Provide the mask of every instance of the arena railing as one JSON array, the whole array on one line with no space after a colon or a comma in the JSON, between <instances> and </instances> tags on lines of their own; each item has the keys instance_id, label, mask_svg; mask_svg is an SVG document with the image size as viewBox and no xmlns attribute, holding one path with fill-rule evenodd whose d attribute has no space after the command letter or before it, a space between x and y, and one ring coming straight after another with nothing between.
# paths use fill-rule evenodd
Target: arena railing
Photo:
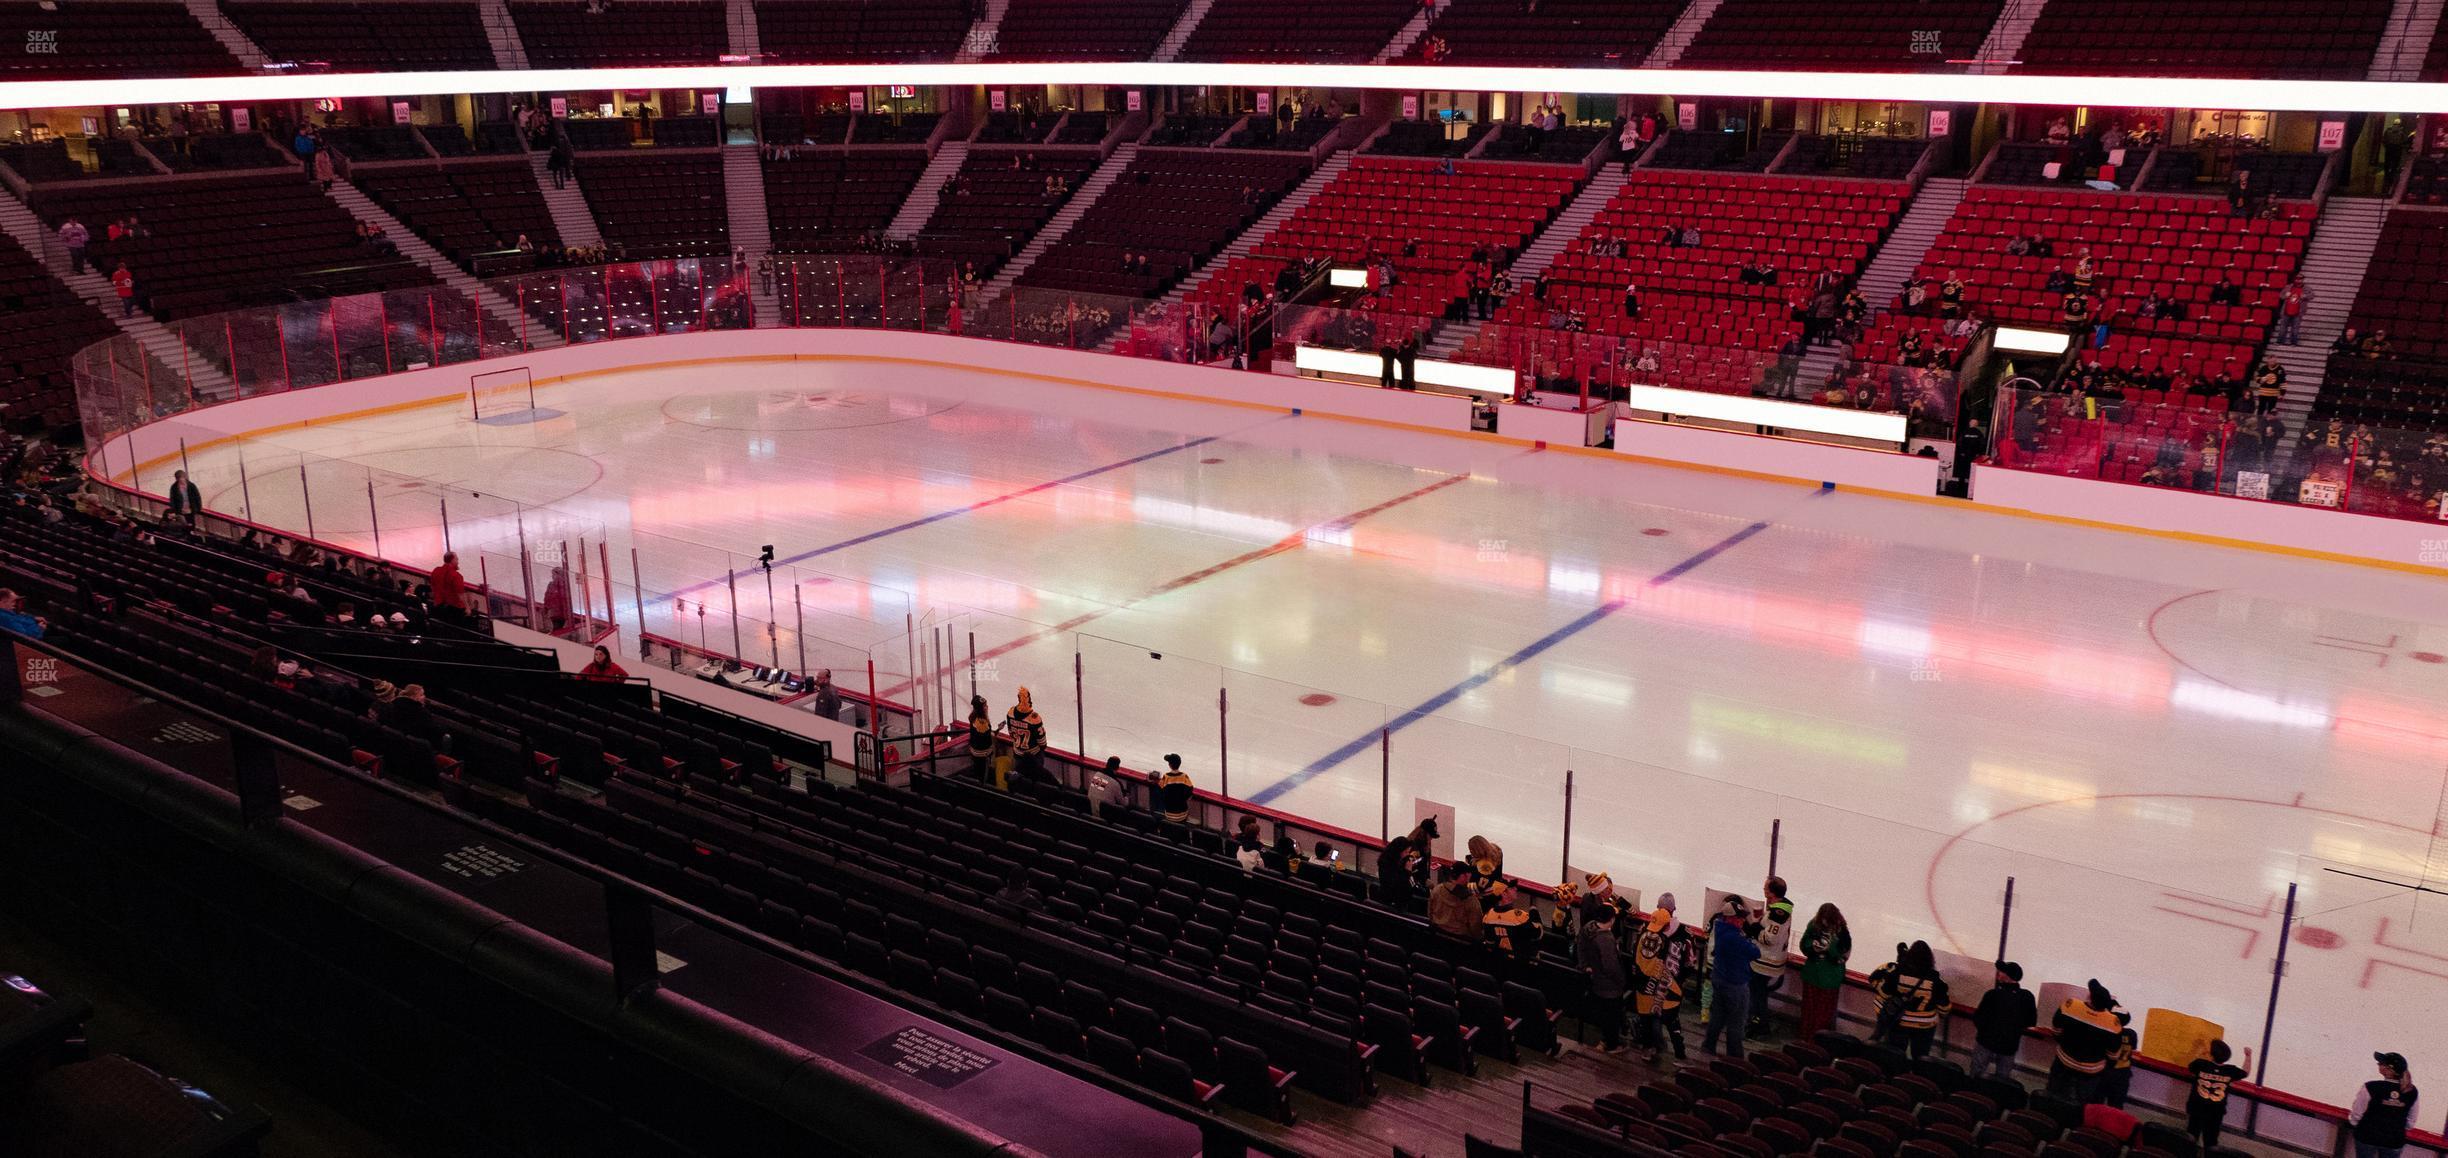
<instances>
[{"instance_id":1,"label":"arena railing","mask_svg":"<svg viewBox=\"0 0 2448 1158\"><path fill-rule=\"evenodd\" d=\"M2401 1031L2402 1011L2365 1005L2301 1010L2307 993L2360 993L2369 968L2421 969L2440 945L2417 924L2433 899L2419 887L2310 857L2271 873L2266 892L2204 888L2197 875L2115 847L2083 860L2061 854L2071 821L2114 808L2236 809L2243 824L2260 804L2134 798L2081 771L2045 772L2011 758L1972 761L1971 774L1985 817L1958 825L1943 814L1901 820L1746 786L1708 769L1748 753L1753 764L1808 763L1835 782L1903 776L1916 760L1910 738L1793 705L1708 695L1690 706L1710 751L1642 759L1257 675L1159 647L1081 632L1017 649L982 648L978 665L958 654L928 678L949 682L953 702L982 694L996 719L1026 683L1051 732L1054 776L1073 792L1110 756L1122 759L1135 808L1152 805L1147 772L1176 754L1201 788L1191 822L1225 840L1246 816L1259 821L1261 841L1373 877L1378 849L1431 814L1442 818L1441 857L1457 857L1465 836L1485 836L1504 849L1505 872L1547 894L1603 871L1637 908L1674 891L1686 916L1710 912L1724 893L1756 898L1764 876L1787 877L1801 917L1826 900L1846 909L1856 946L1849 1018L1870 1022L1861 971L1911 940L1933 944L1965 1013L1988 986L1991 960L2018 959L2047 1009L2094 977L2105 978L2147 1034L2217 1033L2254 1052L2257 1136L2317 1153L2326 1110L2277 1091L2344 1083ZM1737 621L1804 646L1854 650L1894 668L1906 687L1934 697L1965 674L2087 693L2138 709L2202 694L2145 671L2110 672L2111 657L1887 630L1805 594L1732 602L1718 594L1651 592L1642 598L1649 617L1690 627ZM1552 585L1556 562L1494 550L1482 562L1490 581ZM2185 1056L2147 1061L2143 1097L2181 1108ZM1633 702L1633 681L1582 671L1570 694ZM924 750L884 773L964 770L957 750L946 764ZM2382 841L2419 860L2426 837L2410 827ZM2378 945L2368 961L2285 946ZM1952 1048L1969 1049L1970 1019L1955 1016L1945 1031ZM2026 1058L2044 1071L2048 1045L2036 1037ZM1597 594L1630 580L1590 575ZM1454 710L1492 711L1465 694Z\"/></svg>"},{"instance_id":2,"label":"arena railing","mask_svg":"<svg viewBox=\"0 0 2448 1158\"><path fill-rule=\"evenodd\" d=\"M1924 895L1926 905L1858 914L1855 939L1865 957L1916 938L1950 950L1967 998L2018 918L2025 935L2012 943L2038 980L2064 982L2121 970L2130 1007L2201 1011L2246 1045L2277 1004L2258 995L2273 956L2305 913L2338 913L2375 928L2344 939L2399 953L2424 893L2388 887L2342 899L2346 877L2311 865L2287 874L2289 887L2317 885L2266 939L2277 897L2205 893L2187 873L2120 872L2127 849L2078 862L1970 837L1971 830L1873 817L1638 759L1267 677L1192 657L778 564L769 596L762 561L656 534L619 533L548 509L482 501L377 468L251 451L205 499L223 525L298 535L308 506L319 513L309 538L333 549L406 560L442 546L474 554L491 611L532 622L559 612L643 659L646 644L753 666L831 666L849 698L870 700L869 733L940 730L964 717L969 695L987 696L995 714L1028 685L1072 776L1112 754L1138 769L1176 752L1204 785L1199 819L1227 832L1246 814L1312 852L1323 842L1353 871L1368 871L1378 847L1431 812L1447 816L1446 840L1483 833L1508 849L1507 871L1532 884L1606 870L1626 890L1678 891L1692 908L1711 886L1750 896L1768 870L1789 876L1806 910L1829 881L1887 877L1909 862L1916 880L1886 880L1888 896ZM236 361L235 381L193 371L163 382L163 360L120 338L77 356L80 408L95 444L142 423L188 422L202 440L233 438L211 422L214 403L403 368L402 353L459 363L539 346L753 324L751 273L712 260L538 273L487 287L519 312L507 321L442 289L196 319L183 334ZM1856 649L1913 682L1942 688L1955 665L1982 665L1983 675L2114 698L2172 696L2162 673L2111 670L2119 661L1876 627L1863 613L1798 592L1734 602L1700 590L1643 593L1641 611L1694 629L1734 621L1804 646ZM1911 755L1905 739L1793 707L1718 697L1691 706L1720 740L1826 769L1831 781L1893 775ZM2403 1019L2378 1003L2360 1003L2310 1038L2261 1036L2256 1061L2273 1083L2305 1089L2340 1080L2335 1036L2386 1037ZM1608 598L1638 581L1517 552L1501 541L1481 544L1473 561L1489 582ZM2107 799L2084 774L2024 770L2004 760L1974 766L1976 788L2016 808L2098 808ZM929 276L907 276L908 298L886 295L888 258L834 259L838 286L873 273L872 324L952 331L952 294L923 298ZM1084 346L1123 325L1112 312L1081 327L1081 295L1045 292L1005 306L1016 339ZM95 460L90 473L156 511L167 471ZM2142 951L2103 964L2092 951L2104 897L2145 900L2110 940ZM1630 704L1630 684L1586 674L1570 694ZM1167 313L1138 301L1119 311L1134 329ZM1724 751L1678 756L1693 768L1716 767ZM280 377L249 376L246 365L286 365ZM2046 396L2001 407L2060 407ZM1197 352L1186 325L1174 353ZM1364 545L1366 523L1339 532ZM2174 962L2218 962L2184 974Z\"/></svg>"},{"instance_id":3,"label":"arena railing","mask_svg":"<svg viewBox=\"0 0 2448 1158\"><path fill-rule=\"evenodd\" d=\"M242 720L216 715L167 690L48 642L0 631L0 725L111 806L126 804L168 819L190 835L209 836L220 851L319 895L342 896L385 862L336 836L283 822L298 790L283 773L310 772L321 804L338 804L436 838L456 833L472 849L512 858L510 872L541 865L574 879L533 881L531 902L576 888L597 909L575 926L557 916L548 927L609 930L602 948L560 944L569 933L546 934L520 923L537 921L538 906L495 892L483 907L411 870L397 870L388 902L355 915L422 944L486 947L456 965L502 986L504 996L578 1018L591 1033L704 1074L740 1074L739 1058L763 1054L777 1066L820 1075L792 1083L715 1083L740 1103L773 1115L799 1135L863 1149L910 1146L941 1153L1036 1153L959 1118L958 1099L911 1096L858 1076L803 1046L783 1027L757 1025L779 993L830 984L978 1036L1020 1058L1190 1124L1213 1154L1292 1154L1242 1128L911 994L493 821L452 783L439 798L325 759ZM199 756L224 782L107 744L96 747L90 735L18 709L37 706L62 665L222 729L219 758ZM721 941L690 952L689 968L755 975L756 984L695 1000L663 976L677 965L657 945L694 925ZM464 935L477 927L494 930L488 939ZM455 938L433 931L464 926ZM853 882L868 870L846 867Z\"/></svg>"}]
</instances>

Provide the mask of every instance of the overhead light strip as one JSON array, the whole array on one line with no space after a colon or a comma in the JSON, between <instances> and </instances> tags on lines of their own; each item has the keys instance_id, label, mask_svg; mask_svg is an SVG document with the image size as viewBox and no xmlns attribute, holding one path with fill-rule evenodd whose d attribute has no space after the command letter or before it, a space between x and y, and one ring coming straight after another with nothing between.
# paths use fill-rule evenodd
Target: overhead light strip
<instances>
[{"instance_id":1,"label":"overhead light strip","mask_svg":"<svg viewBox=\"0 0 2448 1158\"><path fill-rule=\"evenodd\" d=\"M1706 70L1151 62L792 65L714 65L638 68L449 71L0 82L0 108L39 109L104 105L250 102L433 94L816 87L1072 85L1273 87L1431 91L1605 93L1900 102L2294 111L2374 111L2448 114L2448 83Z\"/></svg>"}]
</instances>

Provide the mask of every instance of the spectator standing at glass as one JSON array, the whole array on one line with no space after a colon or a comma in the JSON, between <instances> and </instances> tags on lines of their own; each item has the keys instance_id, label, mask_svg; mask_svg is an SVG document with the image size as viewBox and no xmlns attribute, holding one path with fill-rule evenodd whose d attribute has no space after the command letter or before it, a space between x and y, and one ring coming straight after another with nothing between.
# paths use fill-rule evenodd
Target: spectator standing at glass
<instances>
[{"instance_id":1,"label":"spectator standing at glass","mask_svg":"<svg viewBox=\"0 0 2448 1158\"><path fill-rule=\"evenodd\" d=\"M2016 962L1997 962L1994 987L1983 995L1974 1013L1975 1041L1968 1067L1971 1075L2011 1080L2023 1034L2037 1024L2036 998L2020 984L2024 972Z\"/></svg>"},{"instance_id":2,"label":"spectator standing at glass","mask_svg":"<svg viewBox=\"0 0 2448 1158\"><path fill-rule=\"evenodd\" d=\"M2365 1082L2358 1091L2348 1116L2352 1129L2356 1158L2398 1158L2404 1146L2418 1096L2405 1057L2392 1051L2374 1054L2379 1078Z\"/></svg>"},{"instance_id":3,"label":"spectator standing at glass","mask_svg":"<svg viewBox=\"0 0 2448 1158\"><path fill-rule=\"evenodd\" d=\"M1803 931L1801 940L1803 989L1798 1037L1807 1040L1820 1031L1833 1026L1852 943L1849 928L1841 912L1831 903L1823 903Z\"/></svg>"}]
</instances>

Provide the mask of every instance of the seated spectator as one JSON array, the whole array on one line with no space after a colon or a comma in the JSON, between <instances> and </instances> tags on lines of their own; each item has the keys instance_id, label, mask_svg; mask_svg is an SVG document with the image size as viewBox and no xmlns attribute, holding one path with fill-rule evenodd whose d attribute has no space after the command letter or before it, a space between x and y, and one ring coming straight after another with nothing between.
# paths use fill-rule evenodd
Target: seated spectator
<instances>
[{"instance_id":1,"label":"seated spectator","mask_svg":"<svg viewBox=\"0 0 2448 1158\"><path fill-rule=\"evenodd\" d=\"M613 658L606 647L599 645L594 648L592 660L579 671L580 678L597 682L617 683L626 679L629 675Z\"/></svg>"},{"instance_id":2,"label":"seated spectator","mask_svg":"<svg viewBox=\"0 0 2448 1158\"><path fill-rule=\"evenodd\" d=\"M1043 899L1027 880L1025 869L1015 867L1006 874L1003 885L990 898L990 905L1011 919L1022 920L1043 910Z\"/></svg>"},{"instance_id":3,"label":"seated spectator","mask_svg":"<svg viewBox=\"0 0 2448 1158\"><path fill-rule=\"evenodd\" d=\"M32 639L42 639L48 625L44 618L30 614L24 610L21 595L10 589L0 587L0 630L4 630Z\"/></svg>"},{"instance_id":4,"label":"seated spectator","mask_svg":"<svg viewBox=\"0 0 2448 1158\"><path fill-rule=\"evenodd\" d=\"M1486 910L1481 922L1486 931L1490 946L1497 951L1510 955L1525 963L1535 960L1538 954L1539 924L1525 903L1520 889L1508 886L1494 898L1493 906Z\"/></svg>"},{"instance_id":5,"label":"seated spectator","mask_svg":"<svg viewBox=\"0 0 2448 1158\"><path fill-rule=\"evenodd\" d=\"M1428 914L1430 922L1440 933L1458 940L1474 941L1480 938L1484 909L1471 888L1467 871L1457 863L1440 869L1440 881L1429 893Z\"/></svg>"}]
</instances>

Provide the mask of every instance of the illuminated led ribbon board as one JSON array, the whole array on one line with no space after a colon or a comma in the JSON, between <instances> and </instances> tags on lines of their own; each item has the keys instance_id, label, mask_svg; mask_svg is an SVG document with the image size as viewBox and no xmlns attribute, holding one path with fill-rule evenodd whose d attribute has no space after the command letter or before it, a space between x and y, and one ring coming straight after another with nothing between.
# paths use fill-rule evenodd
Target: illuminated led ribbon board
<instances>
[{"instance_id":1,"label":"illuminated led ribbon board","mask_svg":"<svg viewBox=\"0 0 2448 1158\"><path fill-rule=\"evenodd\" d=\"M1515 389L1515 376L1512 369L1416 357L1413 363L1414 381L1421 386L1447 388L1510 399ZM1384 360L1380 353L1301 345L1295 350L1295 367L1304 373L1333 374L1375 382L1381 378Z\"/></svg>"},{"instance_id":2,"label":"illuminated led ribbon board","mask_svg":"<svg viewBox=\"0 0 2448 1158\"><path fill-rule=\"evenodd\" d=\"M1634 384L1628 388L1625 406L1633 415L1656 414L1776 429L1799 434L1817 434L1865 440L1900 446L1907 442L1908 424L1905 415L1715 393Z\"/></svg>"},{"instance_id":3,"label":"illuminated led ribbon board","mask_svg":"<svg viewBox=\"0 0 2448 1158\"><path fill-rule=\"evenodd\" d=\"M269 101L416 95L668 89L729 90L818 87L1031 85L1192 86L1495 92L1555 92L2012 105L2065 105L2284 111L2388 110L2401 113L2448 113L2448 84L2403 82L1709 70L1158 62L994 62L965 64L707 65L625 68L437 71L57 80L0 83L0 108L27 109L112 105Z\"/></svg>"}]
</instances>

